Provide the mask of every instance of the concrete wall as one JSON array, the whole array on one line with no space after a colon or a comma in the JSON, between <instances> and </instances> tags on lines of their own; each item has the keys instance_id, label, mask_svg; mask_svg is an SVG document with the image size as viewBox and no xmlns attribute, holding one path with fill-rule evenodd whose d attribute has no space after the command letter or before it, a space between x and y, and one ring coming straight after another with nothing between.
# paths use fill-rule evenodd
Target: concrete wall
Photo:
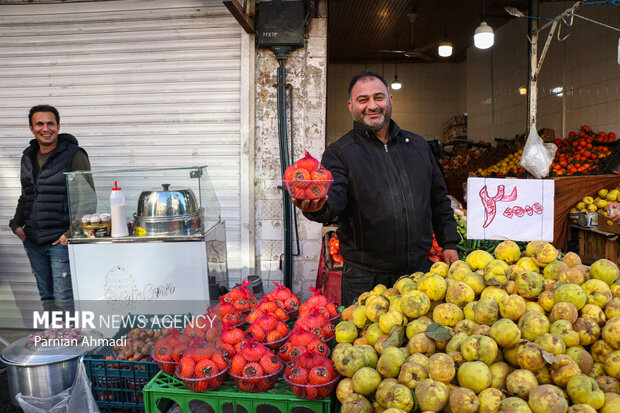
<instances>
[{"instance_id":1,"label":"concrete wall","mask_svg":"<svg viewBox=\"0 0 620 413\"><path fill-rule=\"evenodd\" d=\"M280 269L280 256L284 253L282 197L281 192L281 175L279 151L276 82L278 64L272 51L264 49L257 49L256 59L255 176L256 234L256 272L262 276L265 292L274 289L273 281L283 283L283 273ZM326 46L327 21L325 17L312 19L306 46L291 52L286 63L286 82L292 86L293 120L288 124L294 145L292 162L303 156L306 149L319 159L325 146ZM294 257L293 270L293 291L303 299L307 299L311 293L307 289L315 284L321 245L321 224L309 221L298 213L298 225L300 249L299 256ZM294 241L293 253L297 253ZM287 116L291 112L287 106ZM287 97L289 106L292 101Z\"/></svg>"},{"instance_id":2,"label":"concrete wall","mask_svg":"<svg viewBox=\"0 0 620 413\"><path fill-rule=\"evenodd\" d=\"M401 90L390 90L393 96L393 118L401 128L418 133L428 139L434 139L442 135L442 124L450 117L458 113L459 105L459 77L460 73L458 64L442 63L408 64L403 63L396 66L396 72L402 84ZM329 92L327 96L327 145L336 140L352 128L353 121L347 106L348 94L348 88L351 77L360 71L367 68L383 74L389 84L394 78L395 64L389 64L330 64L328 69L327 78Z\"/></svg>"},{"instance_id":3,"label":"concrete wall","mask_svg":"<svg viewBox=\"0 0 620 413\"><path fill-rule=\"evenodd\" d=\"M566 137L569 131L578 129L580 125L589 124L595 131L620 132L620 67L617 62L618 46L618 32L575 17L572 26L561 25L560 37L571 35L562 43L555 37L543 62L538 84L538 101L537 128L553 128L557 136ZM518 95L518 88L528 84L528 67L527 20L516 19L496 31L494 48L486 50L469 49L467 56L467 94L468 134L470 139L491 141L495 138L508 139L525 132L527 119L527 95ZM586 6L578 11L579 15L616 27L620 26L620 8L608 5ZM571 6L574 2L560 2L552 4L541 4L540 15L546 17L554 17ZM548 30L544 30L539 40L539 55L542 51Z\"/></svg>"}]
</instances>

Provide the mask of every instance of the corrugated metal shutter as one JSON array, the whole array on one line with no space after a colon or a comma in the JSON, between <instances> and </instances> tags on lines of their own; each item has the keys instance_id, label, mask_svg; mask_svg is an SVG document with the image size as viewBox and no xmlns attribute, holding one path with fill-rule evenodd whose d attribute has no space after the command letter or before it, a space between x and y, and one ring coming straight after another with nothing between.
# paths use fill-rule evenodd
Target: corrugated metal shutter
<instances>
[{"instance_id":1,"label":"corrugated metal shutter","mask_svg":"<svg viewBox=\"0 0 620 413\"><path fill-rule=\"evenodd\" d=\"M20 192L19 163L21 153L32 136L27 126L27 110L35 104L46 103L56 106L61 114L61 131L74 134L89 154L93 169L106 169L191 166L207 164L226 221L230 279L240 279L241 257L241 210L240 187L244 186L240 176L241 149L242 119L249 118L240 114L242 91L242 31L219 0L141 1L132 0L57 4L0 5L0 187L0 327L17 327L30 317L28 308L19 304L31 300L38 301L38 293L23 247L8 227Z\"/></svg>"}]
</instances>

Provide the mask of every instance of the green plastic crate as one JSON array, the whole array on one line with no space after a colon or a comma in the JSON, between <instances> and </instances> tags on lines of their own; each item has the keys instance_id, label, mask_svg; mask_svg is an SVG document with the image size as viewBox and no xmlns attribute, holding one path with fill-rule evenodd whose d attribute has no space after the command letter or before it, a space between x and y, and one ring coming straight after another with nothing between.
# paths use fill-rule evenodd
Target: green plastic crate
<instances>
[{"instance_id":1,"label":"green plastic crate","mask_svg":"<svg viewBox=\"0 0 620 413\"><path fill-rule=\"evenodd\" d=\"M287 383L280 377L274 388L262 393L253 393L245 392L237 388L232 378L228 377L222 386L210 391L202 392L194 392L186 389L182 382L176 378L160 371L143 389L146 413L164 413L173 402L177 403L184 413L191 413L190 402L195 401L201 401L210 405L214 412L232 411L237 412L237 408L242 408L249 413L256 413L261 406L271 406L283 413L294 413L302 408L304 412L325 413L330 413L334 405L334 397L329 397L317 400L306 400L296 397L290 390Z\"/></svg>"}]
</instances>

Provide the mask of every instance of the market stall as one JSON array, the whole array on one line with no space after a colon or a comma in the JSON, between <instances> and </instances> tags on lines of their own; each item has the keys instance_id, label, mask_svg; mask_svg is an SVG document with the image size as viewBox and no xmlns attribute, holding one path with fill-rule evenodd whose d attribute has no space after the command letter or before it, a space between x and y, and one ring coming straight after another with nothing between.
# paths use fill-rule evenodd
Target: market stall
<instances>
[{"instance_id":1,"label":"market stall","mask_svg":"<svg viewBox=\"0 0 620 413\"><path fill-rule=\"evenodd\" d=\"M338 310L329 298L317 290L304 302L282 285L258 302L245 284L223 296L220 305L206 311L236 324L200 327L192 321L181 331L145 329L118 331L131 339L129 349L138 341L148 348L152 359L133 361L126 359L126 348L106 348L84 357L96 401L102 407L143 409L147 412L168 411L192 412L200 406L217 411L242 408L252 412L265 405L286 413L302 407L315 412L369 412L393 407L405 412L426 411L479 411L480 407L494 406L501 411L517 405L523 412L536 412L544 399L550 411L566 411L570 405L585 405L604 413L616 412L620 401L620 353L617 333L620 320L620 272L617 265L603 258L586 267L576 253L563 254L547 242L516 243L504 240L493 247L493 253L474 248L451 266L437 261L428 273L404 274L393 286L379 285L359 296L355 304Z\"/></svg>"}]
</instances>

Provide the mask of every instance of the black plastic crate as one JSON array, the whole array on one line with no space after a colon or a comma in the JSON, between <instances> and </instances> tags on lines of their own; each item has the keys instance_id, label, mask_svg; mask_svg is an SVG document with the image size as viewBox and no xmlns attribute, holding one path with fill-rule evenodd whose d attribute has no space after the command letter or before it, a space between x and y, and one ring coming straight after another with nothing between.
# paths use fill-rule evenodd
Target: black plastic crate
<instances>
[{"instance_id":1,"label":"black plastic crate","mask_svg":"<svg viewBox=\"0 0 620 413\"><path fill-rule=\"evenodd\" d=\"M102 412L108 412L119 411L136 413L145 411L142 389L159 371L157 364L153 361L105 360L106 355L90 354L83 357L84 365L88 376L92 384L91 389L98 406Z\"/></svg>"},{"instance_id":2,"label":"black plastic crate","mask_svg":"<svg viewBox=\"0 0 620 413\"><path fill-rule=\"evenodd\" d=\"M103 412L121 412L136 413L145 411L142 389L159 371L157 364L149 357L139 361L109 359L105 358L115 354L112 347L107 346L95 349L83 356L83 360L87 375L91 382L91 390L99 408ZM119 329L113 337L115 340L126 335L132 328L127 325ZM144 315L148 320L148 324L145 328L151 327L153 319L157 317L161 319L164 315ZM192 314L181 315L191 318ZM128 313L128 317L133 316Z\"/></svg>"}]
</instances>

